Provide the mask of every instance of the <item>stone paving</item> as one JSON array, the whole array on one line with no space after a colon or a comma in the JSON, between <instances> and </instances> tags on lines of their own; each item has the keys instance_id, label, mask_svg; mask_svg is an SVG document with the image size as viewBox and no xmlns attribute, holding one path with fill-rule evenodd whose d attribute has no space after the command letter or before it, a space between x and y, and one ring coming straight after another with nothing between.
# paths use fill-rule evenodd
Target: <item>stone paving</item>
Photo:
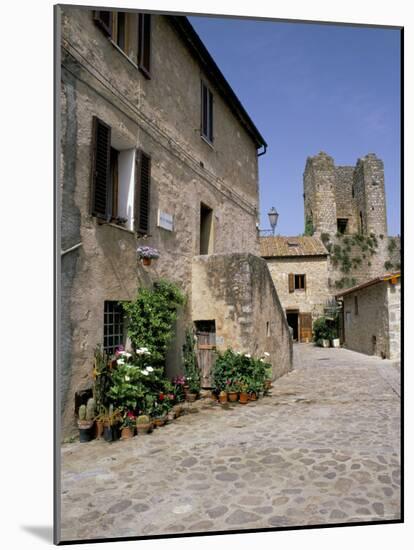
<instances>
[{"instance_id":1,"label":"stone paving","mask_svg":"<svg viewBox=\"0 0 414 550\"><path fill-rule=\"evenodd\" d=\"M245 529L395 520L400 519L400 429L399 372L391 362L341 349L324 349L305 344L294 345L295 369L275 382L272 395L246 405L230 405L224 408L208 398L189 405L189 413L150 434L109 444L103 441L62 445L62 541L68 540Z\"/></svg>"}]
</instances>

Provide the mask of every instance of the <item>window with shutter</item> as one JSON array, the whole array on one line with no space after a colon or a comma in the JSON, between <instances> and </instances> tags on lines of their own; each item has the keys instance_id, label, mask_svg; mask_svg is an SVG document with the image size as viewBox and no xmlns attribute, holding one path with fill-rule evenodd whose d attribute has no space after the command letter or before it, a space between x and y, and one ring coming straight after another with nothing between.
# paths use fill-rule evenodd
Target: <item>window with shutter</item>
<instances>
[{"instance_id":1,"label":"window with shutter","mask_svg":"<svg viewBox=\"0 0 414 550\"><path fill-rule=\"evenodd\" d=\"M141 71L148 80L151 76L150 74L151 64L151 14L144 14L140 13L138 19L138 66Z\"/></svg>"},{"instance_id":2,"label":"window with shutter","mask_svg":"<svg viewBox=\"0 0 414 550\"><path fill-rule=\"evenodd\" d=\"M92 215L105 219L110 217L110 169L111 147L111 128L105 123L97 117L93 117L93 155L92 178L92 192L91 211Z\"/></svg>"},{"instance_id":3,"label":"window with shutter","mask_svg":"<svg viewBox=\"0 0 414 550\"><path fill-rule=\"evenodd\" d=\"M289 273L288 278L289 293L293 293L294 291L294 275L293 273Z\"/></svg>"},{"instance_id":4,"label":"window with shutter","mask_svg":"<svg viewBox=\"0 0 414 550\"><path fill-rule=\"evenodd\" d=\"M137 233L144 234L148 234L150 227L150 196L151 174L151 158L141 151L137 151L136 156L136 177L135 200L134 208L135 230Z\"/></svg>"},{"instance_id":5,"label":"window with shutter","mask_svg":"<svg viewBox=\"0 0 414 550\"><path fill-rule=\"evenodd\" d=\"M112 37L112 12L108 11L94 10L93 18L96 24L104 31L107 36Z\"/></svg>"}]
</instances>

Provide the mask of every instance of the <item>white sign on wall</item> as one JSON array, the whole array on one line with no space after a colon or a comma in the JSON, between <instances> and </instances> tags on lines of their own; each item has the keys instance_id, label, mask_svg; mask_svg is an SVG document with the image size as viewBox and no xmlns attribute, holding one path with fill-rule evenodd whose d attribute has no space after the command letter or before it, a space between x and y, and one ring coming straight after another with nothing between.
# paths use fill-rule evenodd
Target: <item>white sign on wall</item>
<instances>
[{"instance_id":1,"label":"white sign on wall","mask_svg":"<svg viewBox=\"0 0 414 550\"><path fill-rule=\"evenodd\" d=\"M174 220L173 215L167 213L160 210L158 210L158 226L164 229L169 231L173 231L174 229L173 225L174 226L173 222Z\"/></svg>"},{"instance_id":2,"label":"white sign on wall","mask_svg":"<svg viewBox=\"0 0 414 550\"><path fill-rule=\"evenodd\" d=\"M216 345L224 345L224 337L220 336L216 336Z\"/></svg>"}]
</instances>

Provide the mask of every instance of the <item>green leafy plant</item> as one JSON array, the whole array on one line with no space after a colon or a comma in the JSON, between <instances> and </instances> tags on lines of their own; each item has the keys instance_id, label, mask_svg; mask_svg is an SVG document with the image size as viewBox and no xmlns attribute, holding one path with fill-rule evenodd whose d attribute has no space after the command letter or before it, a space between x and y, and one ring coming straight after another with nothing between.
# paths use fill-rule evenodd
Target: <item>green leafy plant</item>
<instances>
[{"instance_id":1,"label":"green leafy plant","mask_svg":"<svg viewBox=\"0 0 414 550\"><path fill-rule=\"evenodd\" d=\"M185 296L175 284L161 279L151 288L140 288L135 301L121 303L128 318L128 334L134 350L147 346L154 365L164 367L166 354L173 335L174 324L177 317L178 308L185 304Z\"/></svg>"},{"instance_id":2,"label":"green leafy plant","mask_svg":"<svg viewBox=\"0 0 414 550\"><path fill-rule=\"evenodd\" d=\"M394 265L391 261L387 260L384 264L384 268L388 271L392 270L394 266Z\"/></svg>"},{"instance_id":3,"label":"green leafy plant","mask_svg":"<svg viewBox=\"0 0 414 550\"><path fill-rule=\"evenodd\" d=\"M309 215L306 219L305 224L304 236L311 236L314 234L314 230L312 218Z\"/></svg>"},{"instance_id":4,"label":"green leafy plant","mask_svg":"<svg viewBox=\"0 0 414 550\"><path fill-rule=\"evenodd\" d=\"M197 361L195 350L195 339L191 329L187 329L185 336L185 341L183 347L183 355L185 379L188 385L190 393L199 393L201 388L201 373Z\"/></svg>"}]
</instances>

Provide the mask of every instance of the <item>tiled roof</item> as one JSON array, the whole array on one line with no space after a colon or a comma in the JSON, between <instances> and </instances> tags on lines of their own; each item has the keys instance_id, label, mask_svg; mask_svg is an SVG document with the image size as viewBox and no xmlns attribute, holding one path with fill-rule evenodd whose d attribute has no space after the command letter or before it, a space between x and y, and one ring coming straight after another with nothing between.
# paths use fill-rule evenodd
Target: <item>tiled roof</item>
<instances>
[{"instance_id":1,"label":"tiled roof","mask_svg":"<svg viewBox=\"0 0 414 550\"><path fill-rule=\"evenodd\" d=\"M310 236L284 237L279 236L275 237L260 237L260 255L265 258L276 257L314 256L324 256L328 255L328 252L319 238Z\"/></svg>"},{"instance_id":2,"label":"tiled roof","mask_svg":"<svg viewBox=\"0 0 414 550\"><path fill-rule=\"evenodd\" d=\"M370 280L364 282L350 288L344 290L340 292L335 295L337 297L342 297L344 296L381 282L387 281L393 279L397 279L401 277L400 271L395 273L389 273L382 275Z\"/></svg>"}]
</instances>

